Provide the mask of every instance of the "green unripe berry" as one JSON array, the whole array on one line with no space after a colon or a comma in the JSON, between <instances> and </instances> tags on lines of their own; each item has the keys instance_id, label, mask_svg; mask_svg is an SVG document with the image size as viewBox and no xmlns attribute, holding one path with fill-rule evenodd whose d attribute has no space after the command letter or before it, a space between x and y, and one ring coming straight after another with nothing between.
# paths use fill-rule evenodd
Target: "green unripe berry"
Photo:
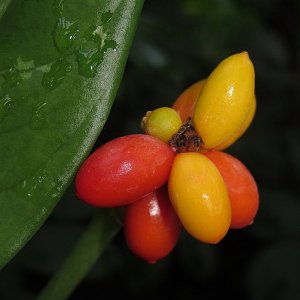
<instances>
[{"instance_id":1,"label":"green unripe berry","mask_svg":"<svg viewBox=\"0 0 300 300\"><path fill-rule=\"evenodd\" d=\"M169 141L175 133L177 133L180 128L182 124L181 119L178 114L174 109L167 107L162 107L149 112L145 116L142 121L142 126L146 134L154 136L160 139L165 142Z\"/></svg>"}]
</instances>

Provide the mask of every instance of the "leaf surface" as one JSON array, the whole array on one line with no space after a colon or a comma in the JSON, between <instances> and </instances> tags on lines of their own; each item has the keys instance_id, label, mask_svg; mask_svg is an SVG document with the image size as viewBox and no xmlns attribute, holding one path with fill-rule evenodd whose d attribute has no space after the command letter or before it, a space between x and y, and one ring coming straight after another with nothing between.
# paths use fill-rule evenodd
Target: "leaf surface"
<instances>
[{"instance_id":1,"label":"leaf surface","mask_svg":"<svg viewBox=\"0 0 300 300\"><path fill-rule=\"evenodd\" d=\"M88 0L84 1L68 0L13 0L7 9L0 22L0 203L0 268L9 261L40 227L51 212L69 184L81 162L86 157L100 132L107 118L121 80L143 2L139 0Z\"/></svg>"},{"instance_id":2,"label":"leaf surface","mask_svg":"<svg viewBox=\"0 0 300 300\"><path fill-rule=\"evenodd\" d=\"M0 7L0 19L1 19L8 6L10 2L10 0L1 0Z\"/></svg>"}]
</instances>

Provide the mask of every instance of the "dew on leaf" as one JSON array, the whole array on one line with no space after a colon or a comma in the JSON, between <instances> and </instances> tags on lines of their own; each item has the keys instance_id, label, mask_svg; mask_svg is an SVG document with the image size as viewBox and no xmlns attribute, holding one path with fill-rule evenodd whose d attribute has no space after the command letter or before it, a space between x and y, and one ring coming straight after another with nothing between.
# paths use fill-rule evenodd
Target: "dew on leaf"
<instances>
[{"instance_id":1,"label":"dew on leaf","mask_svg":"<svg viewBox=\"0 0 300 300\"><path fill-rule=\"evenodd\" d=\"M111 19L113 15L114 14L110 11L106 11L108 12L104 12L101 16L100 19L101 25L108 23Z\"/></svg>"},{"instance_id":2,"label":"dew on leaf","mask_svg":"<svg viewBox=\"0 0 300 300\"><path fill-rule=\"evenodd\" d=\"M113 49L115 52L117 49L117 44L114 40L106 39L106 34L101 31L100 32L101 35L98 35L104 39L100 39L100 43L88 42L81 45L81 48L77 52L77 56L78 70L79 74L88 78L91 78L95 76L97 72L97 68L103 60L104 56L108 49Z\"/></svg>"},{"instance_id":3,"label":"dew on leaf","mask_svg":"<svg viewBox=\"0 0 300 300\"><path fill-rule=\"evenodd\" d=\"M24 71L26 72L21 72L20 75L21 79L24 80L29 80L30 79L32 75L32 71Z\"/></svg>"},{"instance_id":4,"label":"dew on leaf","mask_svg":"<svg viewBox=\"0 0 300 300\"><path fill-rule=\"evenodd\" d=\"M21 70L19 71L24 71L32 69L35 67L34 60L24 61L23 61L21 57L18 57L17 60L16 69Z\"/></svg>"},{"instance_id":5,"label":"dew on leaf","mask_svg":"<svg viewBox=\"0 0 300 300\"><path fill-rule=\"evenodd\" d=\"M103 50L105 53L108 49L112 49L113 51L117 51L117 46L118 46L116 42L116 41L108 39L109 40L105 40L105 42L103 46Z\"/></svg>"},{"instance_id":6,"label":"dew on leaf","mask_svg":"<svg viewBox=\"0 0 300 300\"><path fill-rule=\"evenodd\" d=\"M96 44L101 46L102 40L106 38L106 34L103 30L103 27L101 26L89 26L84 35L85 40L88 41L92 41Z\"/></svg>"},{"instance_id":7,"label":"dew on leaf","mask_svg":"<svg viewBox=\"0 0 300 300\"><path fill-rule=\"evenodd\" d=\"M12 102L12 100L8 94L7 94L0 98L0 122L2 122L7 114L11 106Z\"/></svg>"},{"instance_id":8,"label":"dew on leaf","mask_svg":"<svg viewBox=\"0 0 300 300\"><path fill-rule=\"evenodd\" d=\"M105 52L107 49L111 49L116 50L117 46L117 42L111 39L108 39L108 33L104 31L103 26L97 26L92 32L91 38L89 38L95 42L98 42L101 49L103 49Z\"/></svg>"},{"instance_id":9,"label":"dew on leaf","mask_svg":"<svg viewBox=\"0 0 300 300\"><path fill-rule=\"evenodd\" d=\"M67 73L71 71L71 66L69 62L64 59L60 59L53 63L49 71L44 73L42 81L42 85L45 90L50 91L58 87L64 80L67 74Z\"/></svg>"},{"instance_id":10,"label":"dew on leaf","mask_svg":"<svg viewBox=\"0 0 300 300\"><path fill-rule=\"evenodd\" d=\"M34 176L24 179L20 184L20 188L21 188L23 193L29 198L33 197L36 191L38 190L39 186L43 184L47 178L48 174L49 173L45 170L40 169Z\"/></svg>"},{"instance_id":11,"label":"dew on leaf","mask_svg":"<svg viewBox=\"0 0 300 300\"><path fill-rule=\"evenodd\" d=\"M2 90L7 91L11 88L15 87L19 85L21 81L30 79L32 75L32 71L35 67L34 60L24 61L23 61L21 57L18 57L15 66L12 67L8 70L2 74L4 81L2 84Z\"/></svg>"},{"instance_id":12,"label":"dew on leaf","mask_svg":"<svg viewBox=\"0 0 300 300\"><path fill-rule=\"evenodd\" d=\"M56 48L61 52L65 52L71 48L73 44L76 39L79 32L78 23L73 21L69 21L64 18L65 17L60 17L57 22L55 28L53 32L53 37Z\"/></svg>"},{"instance_id":13,"label":"dew on leaf","mask_svg":"<svg viewBox=\"0 0 300 300\"><path fill-rule=\"evenodd\" d=\"M22 77L19 71L14 67L12 67L1 76L3 76L5 80L2 85L3 90L5 91L9 89L18 85L22 81Z\"/></svg>"},{"instance_id":14,"label":"dew on leaf","mask_svg":"<svg viewBox=\"0 0 300 300\"><path fill-rule=\"evenodd\" d=\"M41 65L43 66L36 67L36 70L43 72L43 73L51 71L50 70L52 65L50 62L49 64Z\"/></svg>"},{"instance_id":15,"label":"dew on leaf","mask_svg":"<svg viewBox=\"0 0 300 300\"><path fill-rule=\"evenodd\" d=\"M47 103L45 102L41 102L33 106L32 115L30 120L29 125L31 129L36 130L40 129L44 127L46 122L47 112L46 107L47 109Z\"/></svg>"},{"instance_id":16,"label":"dew on leaf","mask_svg":"<svg viewBox=\"0 0 300 300\"><path fill-rule=\"evenodd\" d=\"M103 59L104 52L96 48L92 48L86 51L80 49L77 53L78 70L79 74L88 78L91 78L95 76L97 72L97 67L99 66Z\"/></svg>"}]
</instances>

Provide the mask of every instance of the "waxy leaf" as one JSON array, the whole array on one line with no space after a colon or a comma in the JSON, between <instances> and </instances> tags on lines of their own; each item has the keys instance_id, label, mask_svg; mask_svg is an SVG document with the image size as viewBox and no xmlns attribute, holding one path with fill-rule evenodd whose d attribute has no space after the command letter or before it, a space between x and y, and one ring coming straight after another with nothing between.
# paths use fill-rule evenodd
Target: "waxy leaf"
<instances>
[{"instance_id":1,"label":"waxy leaf","mask_svg":"<svg viewBox=\"0 0 300 300\"><path fill-rule=\"evenodd\" d=\"M2 17L10 2L10 0L1 0L0 5L0 20L1 18Z\"/></svg>"},{"instance_id":2,"label":"waxy leaf","mask_svg":"<svg viewBox=\"0 0 300 300\"><path fill-rule=\"evenodd\" d=\"M122 77L126 61L142 5L142 0L87 0L83 1L69 0L12 0L2 17L0 24L0 210L0 268L7 263L40 227L55 206L73 177L81 162L86 157L105 123Z\"/></svg>"}]
</instances>

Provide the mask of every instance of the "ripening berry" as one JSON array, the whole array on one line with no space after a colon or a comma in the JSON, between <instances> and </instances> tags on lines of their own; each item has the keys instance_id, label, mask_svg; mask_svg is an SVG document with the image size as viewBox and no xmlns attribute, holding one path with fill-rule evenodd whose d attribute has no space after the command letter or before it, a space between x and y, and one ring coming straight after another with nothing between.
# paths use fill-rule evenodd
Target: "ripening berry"
<instances>
[{"instance_id":1,"label":"ripening berry","mask_svg":"<svg viewBox=\"0 0 300 300\"><path fill-rule=\"evenodd\" d=\"M180 116L183 122L186 122L190 118L192 118L197 100L203 86L205 82L205 78L193 84L184 91L175 101L172 106L177 112ZM251 108L246 119L240 127L227 139L214 149L221 150L225 149L230 146L244 134L250 125L254 117L256 109L256 97L254 96L252 103Z\"/></svg>"},{"instance_id":2,"label":"ripening berry","mask_svg":"<svg viewBox=\"0 0 300 300\"><path fill-rule=\"evenodd\" d=\"M220 172L223 178L227 188L229 197L231 204L232 215L230 228L242 228L252 223L258 210L259 202L259 195L256 183L251 173L239 160L228 154L220 151L209 151L204 154L213 162Z\"/></svg>"},{"instance_id":3,"label":"ripening berry","mask_svg":"<svg viewBox=\"0 0 300 300\"><path fill-rule=\"evenodd\" d=\"M230 226L231 214L231 209L226 186L220 173L214 164L206 157L200 153L190 152L177 154L173 163L168 183L169 195L174 208L183 226L189 234L201 241L208 243L217 243L225 236Z\"/></svg>"},{"instance_id":4,"label":"ripening berry","mask_svg":"<svg viewBox=\"0 0 300 300\"><path fill-rule=\"evenodd\" d=\"M251 107L251 108L246 119L237 131L234 133L226 140L215 148L217 150L223 150L227 148L233 144L238 139L244 134L249 127L252 122L253 119L256 111L256 97L254 97L253 100Z\"/></svg>"},{"instance_id":5,"label":"ripening berry","mask_svg":"<svg viewBox=\"0 0 300 300\"><path fill-rule=\"evenodd\" d=\"M175 153L169 146L157 138L148 135L140 134L134 134L115 139L105 144L100 147L88 157L79 170L76 177L76 192L78 197L89 204L101 207L111 207L125 205L137 200L147 194L164 185L168 178Z\"/></svg>"},{"instance_id":6,"label":"ripening berry","mask_svg":"<svg viewBox=\"0 0 300 300\"><path fill-rule=\"evenodd\" d=\"M167 107L162 107L147 113L142 122L142 126L146 134L154 136L167 143L172 137L176 133L177 133L182 124L180 117L174 109Z\"/></svg>"},{"instance_id":7,"label":"ripening berry","mask_svg":"<svg viewBox=\"0 0 300 300\"><path fill-rule=\"evenodd\" d=\"M213 149L219 147L236 133L243 125L253 107L254 91L254 70L253 65L249 57L247 52L242 52L231 56L222 61L208 77L199 95L195 108L193 119L194 126L196 131L203 140L203 148L208 149Z\"/></svg>"},{"instance_id":8,"label":"ripening berry","mask_svg":"<svg viewBox=\"0 0 300 300\"><path fill-rule=\"evenodd\" d=\"M128 205L125 210L124 228L125 236L128 246L134 254L151 263L154 263L168 255L174 248L178 240L180 232L181 226L180 222L172 206L168 195L167 188L164 187L153 192L133 203Z\"/></svg>"}]
</instances>

